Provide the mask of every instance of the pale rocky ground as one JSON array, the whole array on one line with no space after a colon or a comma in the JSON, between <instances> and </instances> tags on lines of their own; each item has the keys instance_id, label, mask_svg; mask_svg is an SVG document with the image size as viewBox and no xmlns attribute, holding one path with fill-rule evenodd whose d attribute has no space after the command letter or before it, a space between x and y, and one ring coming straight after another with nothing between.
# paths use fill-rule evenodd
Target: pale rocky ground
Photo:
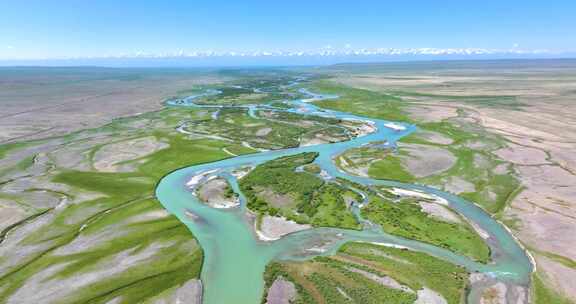
<instances>
[{"instance_id":1,"label":"pale rocky ground","mask_svg":"<svg viewBox=\"0 0 576 304\"><path fill-rule=\"evenodd\" d=\"M468 192L474 192L475 190L475 185L459 177L455 176L451 176L446 182L443 188L447 191L457 194Z\"/></svg>"},{"instance_id":2,"label":"pale rocky ground","mask_svg":"<svg viewBox=\"0 0 576 304\"><path fill-rule=\"evenodd\" d=\"M87 170L93 166L88 158L81 157L77 159L73 157L99 145L114 140L108 137L108 141L103 139L79 141L72 144L63 143L57 140L50 140L43 144L19 150L0 160L0 168L9 169L13 159L37 153L33 164L27 169L1 176L0 190L2 195L14 196L14 199L2 199L0 211L3 229L12 224L18 223L6 232L0 242L0 277L4 277L9 273L39 258L39 253L45 257L64 257L64 262L41 267L7 298L6 303L51 303L60 302L82 289L86 289L92 284L99 282L104 278L112 278L137 267L144 267L151 262L163 258L158 252L168 247L176 249L196 250L196 242L192 239L187 243L176 244L172 241L156 242L143 246L137 251L135 247L95 263L93 267L64 279L54 276L69 265L66 257L80 255L116 241L129 233L137 232L140 223L166 218L170 215L162 208L141 211L131 216L124 216L122 221L117 221L98 230L90 230L91 223L90 218L98 214L102 215L113 214L112 210L97 204L74 209L74 207L104 196L103 194L85 190L71 189L66 185L57 183L51 180L56 163L59 168L83 168ZM77 234L65 244L58 238L61 234L69 232L69 228L63 225L77 226ZM29 189L41 189L34 200L26 195ZM178 290L174 298L181 298L189 294L183 285L184 291ZM29 238L40 233L44 239L33 241ZM68 155L79 162L66 163L65 159ZM10 278L0 281L3 289L10 282ZM67 211L67 216L57 222L56 217ZM69 153L68 148L77 153ZM16 223L27 218L26 222ZM201 289L195 293L201 295Z\"/></svg>"},{"instance_id":3,"label":"pale rocky ground","mask_svg":"<svg viewBox=\"0 0 576 304\"><path fill-rule=\"evenodd\" d=\"M447 302L441 295L434 291L425 287L424 288L420 290L419 289L417 293L418 297L414 304L447 304Z\"/></svg>"},{"instance_id":4,"label":"pale rocky ground","mask_svg":"<svg viewBox=\"0 0 576 304\"><path fill-rule=\"evenodd\" d=\"M313 226L306 224L299 224L293 221L288 220L282 217L274 217L266 215L262 218L260 228L257 232L259 237L263 240L275 240L280 238L290 233L301 231L307 229L309 229Z\"/></svg>"},{"instance_id":5,"label":"pale rocky ground","mask_svg":"<svg viewBox=\"0 0 576 304\"><path fill-rule=\"evenodd\" d=\"M8 227L18 222L26 217L26 212L22 210L21 206L12 200L0 199L0 230L3 230Z\"/></svg>"},{"instance_id":6,"label":"pale rocky ground","mask_svg":"<svg viewBox=\"0 0 576 304\"><path fill-rule=\"evenodd\" d=\"M293 283L284 279L279 276L273 283L269 289L266 300L266 304L290 304L296 297L297 291Z\"/></svg>"},{"instance_id":7,"label":"pale rocky ground","mask_svg":"<svg viewBox=\"0 0 576 304\"><path fill-rule=\"evenodd\" d=\"M503 213L504 218L516 220L516 224L511 227L522 243L533 249L532 254L536 256L537 269L545 274L548 283L561 293L576 301L576 269L568 267L545 257L537 252L547 252L576 261L576 175L576 77L576 64L572 62L557 64L553 62L534 66L521 63L488 68L472 64L468 67L438 66L434 69L426 70L411 69L366 73L351 77L343 75L338 78L339 82L357 87L384 92L403 91L440 95L464 96L479 95L515 95L517 102L525 104L520 110L498 106L489 106L456 99L447 99L427 97L403 97L416 103L409 106L409 111L413 118L426 121L437 121L456 116L456 109L464 109L470 116L472 121L483 126L489 131L500 135L508 141L508 147L497 152L502 159L513 163L525 189L515 197Z\"/></svg>"},{"instance_id":8,"label":"pale rocky ground","mask_svg":"<svg viewBox=\"0 0 576 304\"><path fill-rule=\"evenodd\" d=\"M453 143L452 139L440 133L426 130L417 130L416 134L415 135L431 143L443 145L449 145Z\"/></svg>"},{"instance_id":9,"label":"pale rocky ground","mask_svg":"<svg viewBox=\"0 0 576 304\"><path fill-rule=\"evenodd\" d=\"M457 159L449 150L433 146L408 143L398 143L398 148L399 152L393 155L399 158L404 169L412 175L419 178L439 174L451 168L455 163ZM379 149L381 150L367 158L353 152L356 150L349 150L337 157L340 163L340 167L344 170L352 174L360 176L367 176L371 165L378 160L384 160L394 153L389 149ZM447 142L438 135L435 139L440 141Z\"/></svg>"},{"instance_id":10,"label":"pale rocky ground","mask_svg":"<svg viewBox=\"0 0 576 304\"><path fill-rule=\"evenodd\" d=\"M176 254L197 252L198 248L194 239L177 242L168 239L173 236L173 231L162 232L167 240L154 241L157 236L149 236L149 243L105 255L102 249L130 234L137 234L155 220L173 221L162 207L138 209L129 215L121 214L135 205L144 206L153 196L142 192L142 197L111 208L104 203L90 203L97 199L104 199L106 194L73 187L54 181L54 175L67 170L114 172L135 170L137 163L132 162L169 146L146 131L172 129L152 114L129 119L115 120L115 118L160 109L163 100L182 89L190 89L192 84L213 83L218 79L189 74L153 76L147 75L128 81L111 71L93 76L89 70L73 76L66 73L52 77L49 72L34 72L23 78L6 75L0 68L0 144L37 138L46 138L11 150L0 156L0 294L3 303L63 303L104 280L118 279L122 274L143 268ZM201 303L202 286L196 279L157 299L169 303ZM89 252L95 253L91 268L75 271L68 277L60 278L61 271ZM107 124L113 121L114 128L107 127L94 130L78 130ZM21 285L13 287L15 276L22 279ZM63 261L42 265L48 259L60 259ZM99 224L111 218L110 223L94 228L95 223ZM18 163L28 159L29 165L18 167ZM24 274L10 272L20 269L28 269ZM150 267L150 272L159 271L159 267ZM137 183L143 179L127 177ZM111 302L123 302L121 296ZM93 96L95 92L102 92L102 96ZM72 133L64 137L49 137ZM143 275L134 274L137 279Z\"/></svg>"},{"instance_id":11,"label":"pale rocky ground","mask_svg":"<svg viewBox=\"0 0 576 304\"><path fill-rule=\"evenodd\" d=\"M410 115L412 117L419 120L423 120L433 122L439 122L445 119L458 116L456 107L440 107L432 105L421 105L419 106L409 107L408 112Z\"/></svg>"},{"instance_id":12,"label":"pale rocky ground","mask_svg":"<svg viewBox=\"0 0 576 304\"><path fill-rule=\"evenodd\" d=\"M202 304L203 286L201 280L194 279L187 282L183 285L175 290L170 295L162 297L153 302L155 304Z\"/></svg>"},{"instance_id":13,"label":"pale rocky ground","mask_svg":"<svg viewBox=\"0 0 576 304\"><path fill-rule=\"evenodd\" d=\"M107 144L94 153L93 165L96 170L102 172L113 172L126 171L130 168L119 168L119 163L139 158L169 147L169 144L158 141L154 136L148 136L130 140Z\"/></svg>"},{"instance_id":14,"label":"pale rocky ground","mask_svg":"<svg viewBox=\"0 0 576 304\"><path fill-rule=\"evenodd\" d=\"M225 192L228 186L229 187L228 183L225 179L221 178L216 178L209 180L199 186L197 192L198 198L203 202L214 208L229 208L234 207L239 205L239 200L235 197L231 197L229 198L225 197Z\"/></svg>"},{"instance_id":15,"label":"pale rocky ground","mask_svg":"<svg viewBox=\"0 0 576 304\"><path fill-rule=\"evenodd\" d=\"M55 274L64 269L69 263L64 263L52 265L36 274L31 278L26 281L24 285L13 294L7 303L52 303L65 298L76 290L94 283L100 280L104 277L111 277L126 271L137 264L144 263L148 260L152 259L159 249L173 245L168 243L160 244L155 243L139 251L132 249L122 252L110 260L107 260L93 266L92 271L82 275L77 275L64 279L54 278ZM67 286L67 288L61 288L61 286ZM36 291L32 294L30 290Z\"/></svg>"},{"instance_id":16,"label":"pale rocky ground","mask_svg":"<svg viewBox=\"0 0 576 304\"><path fill-rule=\"evenodd\" d=\"M505 284L505 283L496 281L492 278L484 274L478 273L472 273L469 279L470 283L475 289L468 295L467 301L471 304L514 304L525 303L530 300L528 290L524 287L512 284L512 283Z\"/></svg>"},{"instance_id":17,"label":"pale rocky ground","mask_svg":"<svg viewBox=\"0 0 576 304\"><path fill-rule=\"evenodd\" d=\"M84 191L74 194L73 198L69 195L71 191L65 185L52 182L51 175L56 167L83 171L100 170L104 172L129 171L133 169L130 165L117 166L118 162L132 160L149 155L161 149L168 147L168 144L160 142L151 136L133 139L116 136L112 139L110 134L102 133L88 136L84 139L67 143L58 138L49 140L42 144L24 148L8 154L0 160L0 172L6 172L0 179L0 190L2 194L0 198L0 228L3 229L21 221L45 208L53 208L60 204L67 205L74 204L96 198L101 195ZM27 170L17 170L12 167L21 159L34 157L32 164ZM90 150L100 146L93 158L89 158Z\"/></svg>"},{"instance_id":18,"label":"pale rocky ground","mask_svg":"<svg viewBox=\"0 0 576 304\"><path fill-rule=\"evenodd\" d=\"M435 203L423 201L420 201L419 204L423 212L425 212L432 217L445 221L455 223L462 223L462 219L455 213L448 208L442 205Z\"/></svg>"},{"instance_id":19,"label":"pale rocky ground","mask_svg":"<svg viewBox=\"0 0 576 304\"><path fill-rule=\"evenodd\" d=\"M401 290L405 292L409 292L413 293L414 291L408 287L399 283L399 282L388 276L380 276L373 273L352 267L346 267L347 270L360 274L369 279L389 288Z\"/></svg>"},{"instance_id":20,"label":"pale rocky ground","mask_svg":"<svg viewBox=\"0 0 576 304\"><path fill-rule=\"evenodd\" d=\"M456 163L456 157L448 150L432 146L415 144L398 143L398 149L406 153L408 155L400 155L399 157L403 166L407 169L407 171L416 177L425 177L438 174L451 168Z\"/></svg>"},{"instance_id":21,"label":"pale rocky ground","mask_svg":"<svg viewBox=\"0 0 576 304\"><path fill-rule=\"evenodd\" d=\"M123 70L100 68L71 68L66 70L35 68L24 68L19 72L0 71L0 143L10 142L16 140L25 140L65 134L82 129L99 126L108 122L115 117L123 117L160 109L162 106L161 101L171 96L177 91L189 89L195 85L217 83L223 79L218 76L202 75L192 72L187 73L161 72L150 73L146 70Z\"/></svg>"}]
</instances>

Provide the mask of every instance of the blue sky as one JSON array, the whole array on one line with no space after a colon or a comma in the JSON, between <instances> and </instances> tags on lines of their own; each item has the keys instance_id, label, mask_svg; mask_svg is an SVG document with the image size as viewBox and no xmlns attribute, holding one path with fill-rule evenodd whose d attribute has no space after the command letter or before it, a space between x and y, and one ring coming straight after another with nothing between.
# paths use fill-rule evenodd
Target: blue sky
<instances>
[{"instance_id":1,"label":"blue sky","mask_svg":"<svg viewBox=\"0 0 576 304\"><path fill-rule=\"evenodd\" d=\"M142 52L153 54L200 51L232 51L243 52L285 50L315 50L325 48L443 48L546 49L554 51L576 51L576 1L518 1L514 0L454 1L322 1L307 0L275 1L178 1L42 0L17 1L3 0L0 4L0 59L23 59L40 58L112 56Z\"/></svg>"}]
</instances>

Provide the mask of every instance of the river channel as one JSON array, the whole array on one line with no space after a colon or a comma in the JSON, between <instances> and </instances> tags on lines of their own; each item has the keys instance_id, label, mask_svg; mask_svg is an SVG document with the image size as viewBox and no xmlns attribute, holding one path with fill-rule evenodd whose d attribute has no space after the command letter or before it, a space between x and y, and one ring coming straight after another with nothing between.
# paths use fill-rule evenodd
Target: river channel
<instances>
[{"instance_id":1,"label":"river channel","mask_svg":"<svg viewBox=\"0 0 576 304\"><path fill-rule=\"evenodd\" d=\"M305 260L315 256L333 254L344 242L357 241L384 243L424 252L462 266L472 272L482 272L497 280L527 286L533 266L527 254L505 227L495 220L480 207L455 195L426 186L360 177L347 174L336 167L333 158L346 150L374 142L386 142L393 146L397 140L415 131L417 126L363 117L336 111L321 109L309 101L339 98L333 95L325 96L302 89L299 93L306 94L309 98L289 101L294 107L287 109L274 109L278 111L289 111L301 114L360 120L372 122L377 130L370 134L341 142L279 150L265 151L192 166L177 170L164 177L157 186L156 195L165 208L187 226L196 238L204 251L204 258L201 278L203 285L203 303L210 304L235 303L241 304L260 303L264 290L263 273L267 264L274 260ZM314 161L332 178L340 177L365 185L385 185L437 196L447 200L450 207L489 235L487 242L491 250L492 261L487 264L478 263L468 258L428 244L387 234L376 227L368 225L360 231L330 228L314 228L290 234L278 240L266 241L259 240L246 214L245 201L231 172L245 166L254 166L273 159L304 152L316 152L320 155ZM238 208L216 209L203 204L193 195L186 185L191 178L207 171L227 177L235 191L240 194L241 204ZM197 105L193 101L203 94L169 102L167 106L194 107L222 107ZM249 113L254 116L258 109L271 109L267 106L249 105ZM211 90L207 94L218 95L218 91Z\"/></svg>"}]
</instances>

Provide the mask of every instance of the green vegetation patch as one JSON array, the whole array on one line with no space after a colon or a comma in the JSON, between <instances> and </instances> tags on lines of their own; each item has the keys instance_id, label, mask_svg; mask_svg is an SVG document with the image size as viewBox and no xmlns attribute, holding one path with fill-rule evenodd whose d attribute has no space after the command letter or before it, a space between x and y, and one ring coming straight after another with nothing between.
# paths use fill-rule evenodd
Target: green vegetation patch
<instances>
[{"instance_id":1,"label":"green vegetation patch","mask_svg":"<svg viewBox=\"0 0 576 304\"><path fill-rule=\"evenodd\" d=\"M309 205L305 205L300 208L311 218L311 222L313 226L332 227L336 227L350 229L359 229L360 226L357 220L351 212L349 212L345 201L345 197L353 197L355 201L359 200L358 195L350 191L347 191L340 186L334 183L327 183L316 191L313 200Z\"/></svg>"},{"instance_id":2,"label":"green vegetation patch","mask_svg":"<svg viewBox=\"0 0 576 304\"><path fill-rule=\"evenodd\" d=\"M0 159L2 159L7 156L7 154L11 152L34 144L34 142L17 142L19 143L14 143L4 144L0 145Z\"/></svg>"},{"instance_id":3,"label":"green vegetation patch","mask_svg":"<svg viewBox=\"0 0 576 304\"><path fill-rule=\"evenodd\" d=\"M425 253L370 244L358 243L347 243L339 250L339 254L348 256L357 257L361 259L355 261L366 263L381 272L392 277L402 284L405 284L414 290L417 290L425 286L439 293L450 303L460 303L464 296L469 274L464 268L434 257Z\"/></svg>"},{"instance_id":4,"label":"green vegetation patch","mask_svg":"<svg viewBox=\"0 0 576 304\"><path fill-rule=\"evenodd\" d=\"M361 210L362 216L374 223L380 225L384 231L396 235L429 243L472 258L478 261L487 262L490 257L490 250L483 240L468 224L462 223L454 223L440 220L432 217L422 210L417 200L406 198L396 202L371 194L369 204Z\"/></svg>"},{"instance_id":5,"label":"green vegetation patch","mask_svg":"<svg viewBox=\"0 0 576 304\"><path fill-rule=\"evenodd\" d=\"M195 118L199 111L167 110L142 115L138 118L117 120L110 124L97 130L82 131L87 133L110 132L116 134L129 132L131 123L137 120L159 125L149 130L138 130L139 134L152 135L170 145L166 148L139 159L127 161L134 164L135 171L112 173L72 170L58 167L54 172L53 182L67 185L71 190L65 194L72 199L81 194L93 194L95 198L70 205L56 213L50 224L50 229L39 229L29 234L22 242L22 246L42 246L38 251L21 259L0 281L0 302L4 302L30 279L53 266L59 267L50 277L56 281L84 277L107 268L114 269L108 263L124 256L123 261L143 254L143 259L130 265L121 266L126 268L83 286L69 296L70 302L105 303L115 298L121 298L121 303L133 303L145 301L177 287L192 279L198 278L202 267L203 253L186 226L175 217L167 214L160 204L153 198L156 182L167 173L185 166L219 160L231 156L222 150L226 148L239 154L250 153L254 151L233 143L209 139L190 139L186 135L175 133L169 123L184 118ZM79 240L91 238L95 240L81 245ZM77 135L68 135L67 140L74 141ZM86 151L98 147L86 145ZM28 164L30 159L23 159Z\"/></svg>"},{"instance_id":6,"label":"green vegetation patch","mask_svg":"<svg viewBox=\"0 0 576 304\"><path fill-rule=\"evenodd\" d=\"M312 193L322 185L323 181L319 178L306 172L295 172L295 169L299 166L311 163L319 154L310 152L289 156L279 158L265 163L258 166L247 175L240 180L240 187L248 199L248 207L252 210L260 213L283 207L281 203L268 202L256 194L260 192L267 190L279 195L288 195L291 199L285 205L292 208L301 203L309 203L312 198Z\"/></svg>"},{"instance_id":7,"label":"green vegetation patch","mask_svg":"<svg viewBox=\"0 0 576 304\"><path fill-rule=\"evenodd\" d=\"M372 280L362 275L349 270L345 264L333 259L317 258L312 261L296 263L272 263L266 268L265 279L267 289L279 275L294 284L297 291L297 297L294 303L400 303L413 303L417 298L415 294L383 286Z\"/></svg>"},{"instance_id":8,"label":"green vegetation patch","mask_svg":"<svg viewBox=\"0 0 576 304\"><path fill-rule=\"evenodd\" d=\"M248 108L232 107L219 109L217 117L207 117L200 119L186 121L185 130L199 136L215 136L238 143L246 142L253 147L264 149L277 149L295 147L299 146L304 138L313 138L318 135L324 137L329 141L341 141L351 138L349 130L358 126L352 123L332 118L316 117L305 115L264 110L255 111L255 116L250 115Z\"/></svg>"},{"instance_id":9,"label":"green vegetation patch","mask_svg":"<svg viewBox=\"0 0 576 304\"><path fill-rule=\"evenodd\" d=\"M545 281L542 277L542 274L535 272L532 276L532 286L531 291L533 300L535 304L547 304L551 303L558 304L573 304L574 302L564 296L559 294L545 283Z\"/></svg>"},{"instance_id":10,"label":"green vegetation patch","mask_svg":"<svg viewBox=\"0 0 576 304\"><path fill-rule=\"evenodd\" d=\"M176 169L195 164L204 163L231 157L231 156L222 149L225 149L237 155L253 153L254 150L244 147L239 144L210 139L189 139L184 136L179 134L175 135L161 134L158 137L164 139L169 143L170 147L159 151L141 160L142 164L139 167L139 171L147 175L158 179L170 172Z\"/></svg>"},{"instance_id":11,"label":"green vegetation patch","mask_svg":"<svg viewBox=\"0 0 576 304\"><path fill-rule=\"evenodd\" d=\"M260 165L240 180L239 185L247 200L247 205L249 209L259 214L280 215L301 223L309 223L315 226L326 226L348 228L359 228L359 224L347 207L344 198L347 190L334 183L326 183L320 178L313 174L303 171L296 171L298 167L311 164L318 155L315 151L277 158Z\"/></svg>"},{"instance_id":12,"label":"green vegetation patch","mask_svg":"<svg viewBox=\"0 0 576 304\"><path fill-rule=\"evenodd\" d=\"M415 182L442 187L452 182L452 178L456 177L472 184L474 189L470 191L463 191L457 194L480 205L492 213L497 213L504 209L505 205L516 195L521 185L511 169L498 173L495 169L498 165L505 164L490 152L504 146L505 142L499 137L485 131L481 126L458 119L451 119L440 122L418 123L418 127L426 131L436 132L454 141L449 145L443 145L432 143L416 134L401 139L402 142L438 146L448 150L457 157L457 163L451 168L439 174L422 178L415 178L403 167L398 155L390 154L385 157L373 155L376 160L370 164L367 173L374 178L396 180L406 182ZM313 89L321 92L340 95L340 99L320 101L316 103L323 107L371 117L391 120L412 122L412 120L402 108L409 102L400 99L405 96L415 96L447 100L456 100L490 106L522 107L515 100L515 96L443 96L427 94L392 92L388 94L374 92L367 90L352 88L327 80L320 80L313 83ZM487 159L487 165L478 167L475 163L475 159L480 157ZM459 116L465 116L464 111L459 111ZM366 162L370 161L370 155L366 155Z\"/></svg>"},{"instance_id":13,"label":"green vegetation patch","mask_svg":"<svg viewBox=\"0 0 576 304\"><path fill-rule=\"evenodd\" d=\"M348 150L336 158L336 164L345 171L349 172L356 175L360 172L367 173L370 177L378 179L386 179L407 182L415 181L415 177L406 170L398 157L389 149L379 147L363 146L365 147L353 148ZM397 153L404 153L402 150Z\"/></svg>"},{"instance_id":14,"label":"green vegetation patch","mask_svg":"<svg viewBox=\"0 0 576 304\"><path fill-rule=\"evenodd\" d=\"M322 94L334 94L339 96L339 99L318 101L315 104L323 108L341 111L369 117L395 121L411 121L403 109L405 105L402 99L389 94L379 93L367 90L349 87L329 81L323 80L312 83L312 91L322 92Z\"/></svg>"},{"instance_id":15,"label":"green vegetation patch","mask_svg":"<svg viewBox=\"0 0 576 304\"><path fill-rule=\"evenodd\" d=\"M452 144L446 145L430 142L416 133L401 139L401 143L413 144L446 150L456 158L455 163L443 171L424 177L416 177L407 170L402 162L407 152L399 145L398 151L394 153L388 149L374 148L369 146L351 149L339 156L336 160L338 166L354 174L359 174L354 171L363 170L372 178L394 180L411 183L415 182L442 187L450 191L456 191L459 196L479 204L491 213L498 213L517 193L521 186L510 164L499 159L490 152L504 146L502 139L486 132L482 129L454 122L445 121L437 123L425 123L418 126L424 130L434 132L452 140ZM428 161L422 158L422 162Z\"/></svg>"},{"instance_id":16,"label":"green vegetation patch","mask_svg":"<svg viewBox=\"0 0 576 304\"><path fill-rule=\"evenodd\" d=\"M267 291L277 277L281 277L293 283L297 290L297 297L294 303L413 303L417 297L415 292L425 287L434 290L444 297L448 303L460 303L464 296L469 274L462 268L423 253L368 244L351 242L343 245L335 256L325 257L318 257L310 261L302 262L279 262L268 264L264 277ZM382 277L387 276L413 291L397 289L383 285L368 277L366 273Z\"/></svg>"},{"instance_id":17,"label":"green vegetation patch","mask_svg":"<svg viewBox=\"0 0 576 304\"><path fill-rule=\"evenodd\" d=\"M466 103L478 106L485 107L505 109L520 110L527 105L517 100L516 96L512 95L447 95L415 92L411 91L401 91L395 90L393 91L389 91L390 94L395 96L404 97L420 98L424 101L431 99L435 101L452 102Z\"/></svg>"},{"instance_id":18,"label":"green vegetation patch","mask_svg":"<svg viewBox=\"0 0 576 304\"><path fill-rule=\"evenodd\" d=\"M381 160L375 161L369 168L368 172L369 176L379 179L389 179L404 182L411 182L415 180L415 177L406 170L402 164L400 159L391 155Z\"/></svg>"},{"instance_id":19,"label":"green vegetation patch","mask_svg":"<svg viewBox=\"0 0 576 304\"><path fill-rule=\"evenodd\" d=\"M266 103L267 104L290 98L290 96L282 87L295 80L294 78L289 76L275 75L258 76L252 75L242 75L242 79L237 81L232 82L225 85L211 86L205 87L217 90L219 94L204 96L194 102L198 104L219 105L238 105Z\"/></svg>"},{"instance_id":20,"label":"green vegetation patch","mask_svg":"<svg viewBox=\"0 0 576 304\"><path fill-rule=\"evenodd\" d=\"M453 177L458 177L474 185L474 190L459 193L460 196L479 204L490 212L495 213L502 211L507 202L511 200L521 185L513 172L509 168L508 164L498 159L491 151L504 146L504 142L497 136L487 133L483 129L467 125L461 125L447 122L431 123L422 125L423 129L437 132L449 137L455 142L451 145L445 148L451 151L457 158L456 164L448 170L438 175L418 180L422 183L436 185L444 185ZM498 174L496 168L500 165L508 167L504 172Z\"/></svg>"},{"instance_id":21,"label":"green vegetation patch","mask_svg":"<svg viewBox=\"0 0 576 304\"><path fill-rule=\"evenodd\" d=\"M43 270L55 269L46 282L62 280L80 280L105 269L109 269L110 275L81 287L68 298L72 302L106 303L114 297L122 295L123 303L134 303L155 295L174 286L178 286L193 278L199 277L203 257L202 252L188 230L176 217L167 215L156 218L144 217L137 220L143 214L163 213L163 209L154 199L148 198L125 201L121 198L113 195L111 190L108 197L85 202L68 207L52 221L49 229L38 230L28 236L23 242L29 245L51 244L48 248L27 259L14 271L0 278L0 284L3 288L0 294L0 301L4 302L8 298L26 282ZM128 264L129 257L143 255L144 260ZM114 272L114 267L126 268ZM82 243L82 239L94 241ZM146 283L154 281L153 286Z\"/></svg>"},{"instance_id":22,"label":"green vegetation patch","mask_svg":"<svg viewBox=\"0 0 576 304\"><path fill-rule=\"evenodd\" d=\"M318 165L314 164L307 164L302 167L303 170L309 173L313 174L317 174L321 173L321 169Z\"/></svg>"}]
</instances>

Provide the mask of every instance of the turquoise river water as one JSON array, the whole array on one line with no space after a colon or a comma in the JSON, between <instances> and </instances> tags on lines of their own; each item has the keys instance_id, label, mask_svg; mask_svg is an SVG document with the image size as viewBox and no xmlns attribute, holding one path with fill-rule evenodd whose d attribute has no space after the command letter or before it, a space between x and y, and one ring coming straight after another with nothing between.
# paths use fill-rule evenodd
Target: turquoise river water
<instances>
[{"instance_id":1,"label":"turquoise river water","mask_svg":"<svg viewBox=\"0 0 576 304\"><path fill-rule=\"evenodd\" d=\"M301 93L309 95L310 99L287 101L296 107L289 109L274 109L280 111L289 111L303 114L372 121L378 130L368 135L342 142L280 150L266 151L188 167L173 172L163 178L157 186L156 195L165 208L187 226L197 239L204 251L204 259L201 277L204 289L203 302L209 304L235 303L240 304L259 303L264 291L263 273L267 264L273 260L304 260L315 256L332 254L344 243L350 241L360 241L384 243L401 246L427 253L462 266L473 272L482 272L498 280L523 285L528 285L533 266L526 253L509 232L482 209L476 205L459 197L430 187L352 176L340 171L333 162L333 157L348 149L377 141L385 141L392 145L400 138L416 131L416 126L396 123L403 126L403 130L389 128L388 121L362 117L342 112L321 109L310 103L311 100L333 99L339 97L314 94L306 90L300 90ZM246 215L245 202L238 188L237 180L229 173L244 166L253 166L279 157L304 152L318 152L319 156L315 161L331 178L340 177L366 185L385 185L432 194L447 200L451 208L466 218L489 235L487 242L491 249L492 262L488 264L477 263L465 257L431 245L390 235L371 225L366 225L362 231L328 228L315 228L293 233L274 241L262 241L258 239L251 224ZM228 179L235 191L240 194L241 202L240 207L228 209L216 209L199 202L186 185L191 177L211 170ZM168 106L199 107L222 107L196 105L193 101L200 96L219 94L212 90L204 94L168 102ZM271 109L267 106L249 105L249 113L254 116L259 108Z\"/></svg>"}]
</instances>

